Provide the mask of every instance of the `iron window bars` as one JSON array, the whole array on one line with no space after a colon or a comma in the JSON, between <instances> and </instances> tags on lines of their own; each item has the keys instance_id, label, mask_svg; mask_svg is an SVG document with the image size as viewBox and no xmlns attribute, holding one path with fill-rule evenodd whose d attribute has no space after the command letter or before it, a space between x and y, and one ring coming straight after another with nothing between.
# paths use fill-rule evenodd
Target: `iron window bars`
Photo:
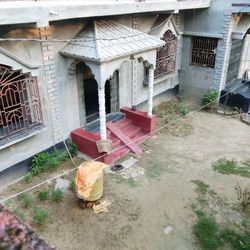
<instances>
[{"instance_id":1,"label":"iron window bars","mask_svg":"<svg viewBox=\"0 0 250 250\"><path fill-rule=\"evenodd\" d=\"M164 34L162 39L165 43L165 45L157 51L156 68L154 74L156 78L169 73L175 72L176 62L177 39L172 32L173 31L167 30Z\"/></svg>"},{"instance_id":2,"label":"iron window bars","mask_svg":"<svg viewBox=\"0 0 250 250\"><path fill-rule=\"evenodd\" d=\"M216 51L218 43L218 39L214 38L198 37L193 37L192 40L192 47L191 64L195 66L209 67L214 68L215 64L216 55Z\"/></svg>"},{"instance_id":3,"label":"iron window bars","mask_svg":"<svg viewBox=\"0 0 250 250\"><path fill-rule=\"evenodd\" d=\"M12 139L22 135L39 127L43 124L43 120L40 101L37 77L32 77L30 73L22 73L21 70L14 70L10 67L5 65L0 65L0 144L3 144Z\"/></svg>"}]
</instances>

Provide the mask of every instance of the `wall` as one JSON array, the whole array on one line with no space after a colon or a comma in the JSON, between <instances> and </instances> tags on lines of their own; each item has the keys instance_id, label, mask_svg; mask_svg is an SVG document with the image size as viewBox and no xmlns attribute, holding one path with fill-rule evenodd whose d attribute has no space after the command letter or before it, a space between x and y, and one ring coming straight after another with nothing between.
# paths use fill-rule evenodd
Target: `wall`
<instances>
[{"instance_id":1,"label":"wall","mask_svg":"<svg viewBox=\"0 0 250 250\"><path fill-rule=\"evenodd\" d=\"M185 12L185 20L183 44L182 62L180 78L180 83L181 89L185 94L185 95L194 99L198 101L210 86L220 91L225 81L225 74L227 66L226 62L228 58L228 49L230 37L231 15L231 1L212 0L210 8L201 10L192 10ZM216 60L214 69L211 68L197 67L190 65L191 41L192 36L214 37L219 39L216 54Z\"/></svg>"}]
</instances>

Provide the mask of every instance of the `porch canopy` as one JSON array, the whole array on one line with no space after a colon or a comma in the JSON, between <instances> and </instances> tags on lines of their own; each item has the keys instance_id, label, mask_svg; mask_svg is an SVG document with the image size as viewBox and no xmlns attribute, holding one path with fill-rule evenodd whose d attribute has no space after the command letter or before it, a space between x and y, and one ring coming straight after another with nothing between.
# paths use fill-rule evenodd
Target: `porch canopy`
<instances>
[{"instance_id":1,"label":"porch canopy","mask_svg":"<svg viewBox=\"0 0 250 250\"><path fill-rule=\"evenodd\" d=\"M153 85L153 70L156 59L156 49L163 46L164 42L160 39L123 25L110 20L91 20L79 34L67 44L61 52L62 55L84 62L88 66L89 66L98 84L99 111L100 121L100 132L102 140L106 140L105 99L105 93L104 89L106 80L111 78L115 70L118 70L123 62L133 59L132 65L137 64L134 59L138 59L152 66L151 74L152 80L151 78L152 83L149 87L150 92L149 95L149 106L152 111ZM133 71L133 65L132 70L133 75L136 70Z\"/></svg>"}]
</instances>

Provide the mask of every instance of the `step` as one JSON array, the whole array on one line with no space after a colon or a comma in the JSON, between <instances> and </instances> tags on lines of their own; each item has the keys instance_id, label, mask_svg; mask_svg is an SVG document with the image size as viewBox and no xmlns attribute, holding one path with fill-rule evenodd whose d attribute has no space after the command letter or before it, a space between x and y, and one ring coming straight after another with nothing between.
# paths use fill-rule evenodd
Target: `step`
<instances>
[{"instance_id":1,"label":"step","mask_svg":"<svg viewBox=\"0 0 250 250\"><path fill-rule=\"evenodd\" d=\"M143 152L141 148L135 143L126 135L124 134L122 130L121 130L117 127L111 122L109 123L107 123L107 128L116 136L125 144L135 153L139 155L143 154Z\"/></svg>"},{"instance_id":2,"label":"step","mask_svg":"<svg viewBox=\"0 0 250 250\"><path fill-rule=\"evenodd\" d=\"M132 120L125 118L116 122L114 122L115 125L121 129L131 124L132 124Z\"/></svg>"}]
</instances>

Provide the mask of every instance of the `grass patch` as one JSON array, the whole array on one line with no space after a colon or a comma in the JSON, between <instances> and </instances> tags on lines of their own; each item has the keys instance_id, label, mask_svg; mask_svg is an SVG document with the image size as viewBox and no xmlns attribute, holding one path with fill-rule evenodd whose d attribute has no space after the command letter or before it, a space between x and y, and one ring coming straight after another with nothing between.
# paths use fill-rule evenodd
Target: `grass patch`
<instances>
[{"instance_id":1,"label":"grass patch","mask_svg":"<svg viewBox=\"0 0 250 250\"><path fill-rule=\"evenodd\" d=\"M239 232L230 228L221 229L213 217L207 216L205 212L201 210L197 210L196 213L197 217L197 221L193 228L193 232L202 250L230 249L237 250L250 250L250 233L246 231L242 232Z\"/></svg>"},{"instance_id":2,"label":"grass patch","mask_svg":"<svg viewBox=\"0 0 250 250\"><path fill-rule=\"evenodd\" d=\"M212 166L214 170L220 172L218 173L226 174L230 174L237 175L250 178L250 161L246 161L242 163L241 164L234 160L220 159L219 160L215 162Z\"/></svg>"},{"instance_id":3,"label":"grass patch","mask_svg":"<svg viewBox=\"0 0 250 250\"><path fill-rule=\"evenodd\" d=\"M38 194L38 198L40 201L44 201L48 199L49 193L47 190L43 190L45 191L40 191Z\"/></svg>"},{"instance_id":4,"label":"grass patch","mask_svg":"<svg viewBox=\"0 0 250 250\"><path fill-rule=\"evenodd\" d=\"M196 192L200 194L206 194L208 190L209 186L209 185L203 182L204 181L196 180L191 181L196 184L197 188L196 186Z\"/></svg>"},{"instance_id":5,"label":"grass patch","mask_svg":"<svg viewBox=\"0 0 250 250\"><path fill-rule=\"evenodd\" d=\"M46 224L45 223L48 216L48 212L38 207L34 209L36 210L35 211L33 217L33 223L40 225Z\"/></svg>"},{"instance_id":6,"label":"grass patch","mask_svg":"<svg viewBox=\"0 0 250 250\"><path fill-rule=\"evenodd\" d=\"M197 239L201 247L201 249L208 250L214 250L218 249L221 244L220 237L219 229L217 224L215 220L213 218L205 216L204 217L204 213L203 216L198 216L198 220L196 224L193 227L193 232Z\"/></svg>"},{"instance_id":7,"label":"grass patch","mask_svg":"<svg viewBox=\"0 0 250 250\"><path fill-rule=\"evenodd\" d=\"M19 197L18 197L21 203L21 206L24 208L28 208L32 206L33 200L31 196L26 193L22 193L24 194L20 194Z\"/></svg>"},{"instance_id":8,"label":"grass patch","mask_svg":"<svg viewBox=\"0 0 250 250\"><path fill-rule=\"evenodd\" d=\"M51 195L51 197L52 201L59 202L63 199L63 191L60 189L59 188L52 190Z\"/></svg>"}]
</instances>

